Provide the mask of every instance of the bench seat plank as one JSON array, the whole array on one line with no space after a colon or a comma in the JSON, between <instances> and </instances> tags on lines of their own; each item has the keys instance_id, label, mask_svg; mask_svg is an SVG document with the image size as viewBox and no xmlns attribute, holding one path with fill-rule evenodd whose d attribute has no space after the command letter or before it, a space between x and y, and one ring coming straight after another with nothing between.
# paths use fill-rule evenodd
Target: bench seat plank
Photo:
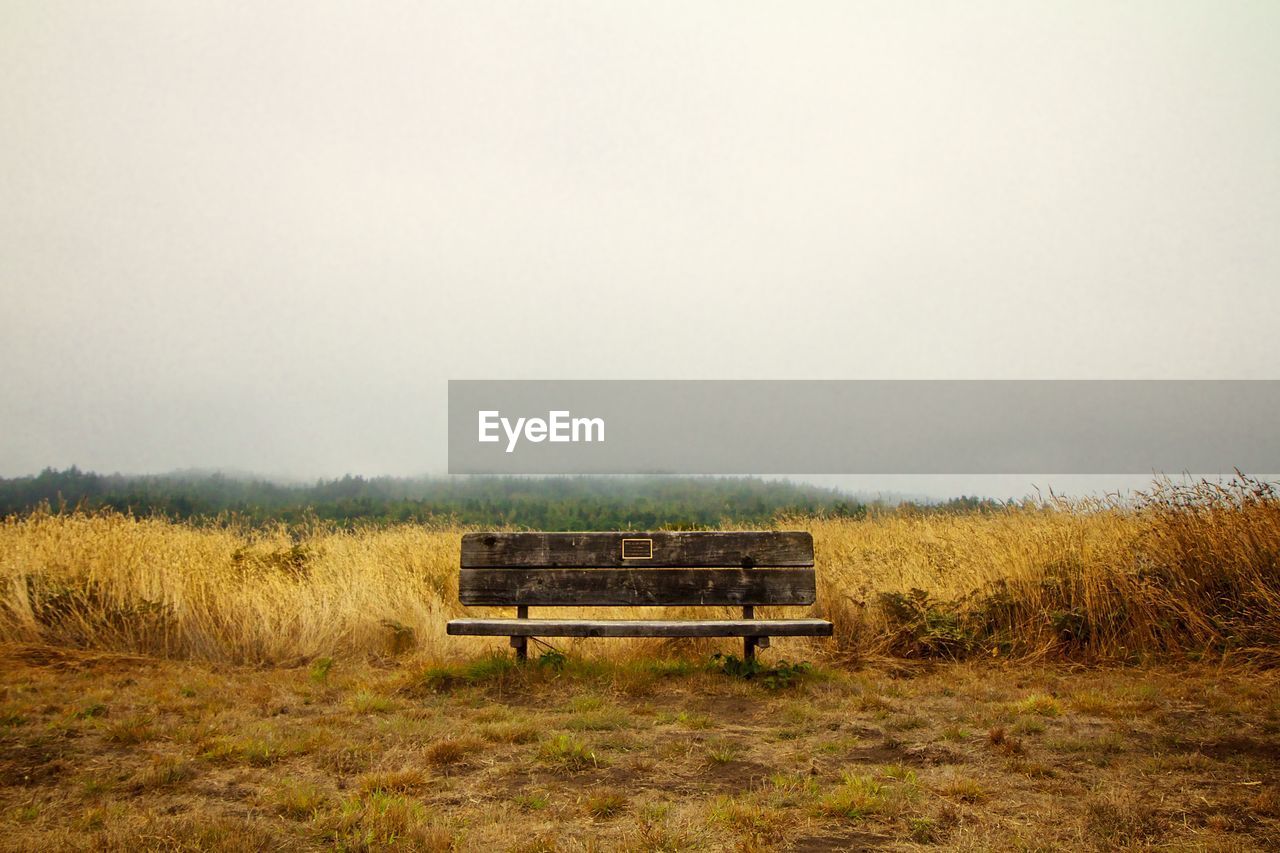
<instances>
[{"instance_id":1,"label":"bench seat plank","mask_svg":"<svg viewBox=\"0 0 1280 853\"><path fill-rule=\"evenodd\" d=\"M812 568L766 569L555 569L531 568L519 570L463 568L459 578L459 601L468 606L731 606L758 605L811 605L816 599L816 578Z\"/></svg>"},{"instance_id":2,"label":"bench seat plank","mask_svg":"<svg viewBox=\"0 0 1280 853\"><path fill-rule=\"evenodd\" d=\"M736 620L576 620L554 619L493 619L466 618L452 620L446 624L448 635L543 637L772 637L795 636L832 636L832 623L818 619Z\"/></svg>"},{"instance_id":3,"label":"bench seat plank","mask_svg":"<svg viewBox=\"0 0 1280 853\"><path fill-rule=\"evenodd\" d=\"M814 548L811 534L803 531L713 531L701 532L658 531L654 532L581 532L577 533L493 532L464 534L461 544L461 568L616 568L628 566L655 568L793 567L800 568L814 566Z\"/></svg>"}]
</instances>

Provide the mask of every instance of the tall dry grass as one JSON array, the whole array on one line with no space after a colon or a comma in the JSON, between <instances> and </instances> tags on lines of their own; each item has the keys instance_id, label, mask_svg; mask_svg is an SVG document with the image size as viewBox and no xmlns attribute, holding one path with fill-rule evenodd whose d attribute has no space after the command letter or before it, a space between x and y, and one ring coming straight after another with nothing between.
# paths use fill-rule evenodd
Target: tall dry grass
<instances>
[{"instance_id":1,"label":"tall dry grass","mask_svg":"<svg viewBox=\"0 0 1280 853\"><path fill-rule=\"evenodd\" d=\"M1227 485L1160 483L1137 504L1051 502L972 514L883 513L863 520L799 518L779 523L812 531L817 551L819 602L812 610L835 622L836 640L805 645L802 652L848 658L888 654L912 656L1048 655L1082 659L1128 659L1149 655L1234 654L1270 663L1280 658L1280 500L1269 485L1240 477ZM456 600L460 530L406 526L348 531L319 527L261 529L176 523L116 514L36 514L0 524L0 642L30 642L248 663L280 663L325 656L415 654L445 660L496 647L499 641L445 636L444 621L465 611ZM615 655L654 649L653 642L587 642L591 654ZM641 613L615 610L598 612L616 617ZM801 612L774 608L767 616Z\"/></svg>"}]
</instances>

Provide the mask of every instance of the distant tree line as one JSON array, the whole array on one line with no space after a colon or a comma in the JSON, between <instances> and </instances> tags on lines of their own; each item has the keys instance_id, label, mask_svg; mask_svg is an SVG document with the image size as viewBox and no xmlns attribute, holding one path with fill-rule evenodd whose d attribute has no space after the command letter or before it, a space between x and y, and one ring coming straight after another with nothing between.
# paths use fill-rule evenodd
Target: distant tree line
<instances>
[{"instance_id":1,"label":"distant tree line","mask_svg":"<svg viewBox=\"0 0 1280 853\"><path fill-rule=\"evenodd\" d=\"M48 468L34 476L0 479L0 516L23 515L44 506L55 512L108 509L140 515L158 515L183 520L234 516L251 523L298 522L315 519L342 524L455 522L468 525L511 526L545 530L637 529L709 527L723 523L766 523L780 516L797 514L860 518L878 507L837 490L803 484L746 477L716 478L654 477L595 478L591 477L535 478L503 477L411 478L345 476L301 485L217 474L103 475L72 467L61 471ZM922 511L990 509L999 503L967 496L939 505L911 506Z\"/></svg>"}]
</instances>

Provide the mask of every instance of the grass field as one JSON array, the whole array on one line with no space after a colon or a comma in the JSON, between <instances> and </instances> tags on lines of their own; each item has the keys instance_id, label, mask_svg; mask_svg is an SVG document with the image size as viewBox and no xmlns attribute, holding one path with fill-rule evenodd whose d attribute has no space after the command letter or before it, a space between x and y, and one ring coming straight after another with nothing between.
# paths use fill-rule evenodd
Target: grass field
<instances>
[{"instance_id":1,"label":"grass field","mask_svg":"<svg viewBox=\"0 0 1280 853\"><path fill-rule=\"evenodd\" d=\"M508 658L484 658L452 667L322 663L308 667L265 669L13 646L5 648L0 771L0 849L163 849L812 850L945 848L1047 850L1128 848L1262 850L1280 846L1280 681L1275 673L1206 667L1098 668L960 663L848 670L820 668L770 688L683 660L581 661L515 669Z\"/></svg>"},{"instance_id":2,"label":"grass field","mask_svg":"<svg viewBox=\"0 0 1280 853\"><path fill-rule=\"evenodd\" d=\"M1280 833L1280 500L1265 483L1241 479L1227 485L1159 486L1138 505L1048 503L970 514L886 513L862 520L799 518L777 524L814 533L820 598L815 608L761 608L760 616L823 615L836 625L832 640L777 640L764 659L776 669L746 680L709 664L712 653L736 650L730 641L566 641L526 668L516 668L500 640L446 637L443 622L464 612L455 599L460 529L285 527L176 523L111 514L35 514L0 525L0 848L650 849L1071 848L1277 849Z\"/></svg>"}]
</instances>

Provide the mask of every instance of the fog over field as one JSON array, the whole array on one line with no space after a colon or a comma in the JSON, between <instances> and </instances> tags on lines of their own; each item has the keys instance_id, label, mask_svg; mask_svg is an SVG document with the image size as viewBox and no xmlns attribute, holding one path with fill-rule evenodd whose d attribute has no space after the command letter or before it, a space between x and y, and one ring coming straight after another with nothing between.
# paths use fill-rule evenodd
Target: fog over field
<instances>
[{"instance_id":1,"label":"fog over field","mask_svg":"<svg viewBox=\"0 0 1280 853\"><path fill-rule=\"evenodd\" d=\"M1275 378L1274 322L1280 307L1280 5L1163 1L1126 4L879 3L413 4L11 4L0 13L0 401L0 476L31 474L47 466L136 473L211 466L293 477L444 472L446 380L456 378ZM1147 478L1046 478L821 478L821 483L869 492L1026 494L1032 482L1074 492L1145 484Z\"/></svg>"}]
</instances>

